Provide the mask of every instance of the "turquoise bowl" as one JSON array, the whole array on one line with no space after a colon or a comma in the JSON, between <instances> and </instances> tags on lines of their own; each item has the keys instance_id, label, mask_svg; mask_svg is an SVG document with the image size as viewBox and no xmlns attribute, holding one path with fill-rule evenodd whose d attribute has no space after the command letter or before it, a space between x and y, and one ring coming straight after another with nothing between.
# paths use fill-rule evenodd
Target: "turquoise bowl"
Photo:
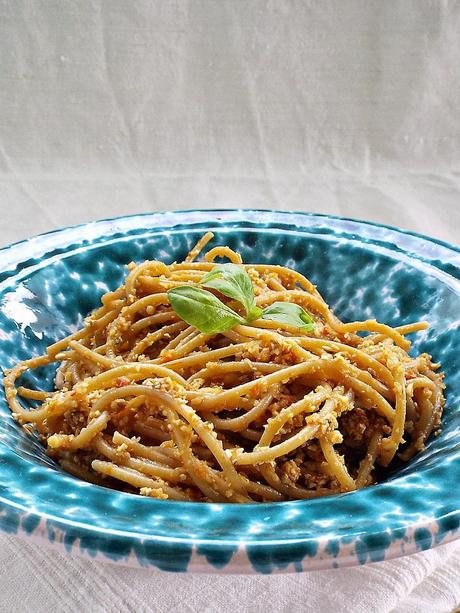
<instances>
[{"instance_id":1,"label":"turquoise bowl","mask_svg":"<svg viewBox=\"0 0 460 613\"><path fill-rule=\"evenodd\" d=\"M385 482L356 492L307 501L243 505L186 503L149 499L88 484L65 473L47 457L37 439L21 430L13 421L1 390L0 397L0 530L45 542L67 551L124 564L135 564L168 571L259 573L299 571L375 562L433 547L460 536L460 376L460 250L452 245L392 228L346 219L309 214L246 210L172 212L119 218L52 232L0 250L0 363L5 369L28 356L42 353L46 346L81 326L85 315L98 304L101 294L121 284L127 262L156 258L169 262L180 259L203 232L210 229L216 234L215 244L227 244L241 252L245 261L285 264L310 277L343 320L361 320L372 316L393 326L427 318L432 327L414 342L413 352L427 351L444 365L447 399L441 435L430 440L425 451L392 474ZM28 385L51 386L53 373L50 367L24 377Z\"/></svg>"}]
</instances>

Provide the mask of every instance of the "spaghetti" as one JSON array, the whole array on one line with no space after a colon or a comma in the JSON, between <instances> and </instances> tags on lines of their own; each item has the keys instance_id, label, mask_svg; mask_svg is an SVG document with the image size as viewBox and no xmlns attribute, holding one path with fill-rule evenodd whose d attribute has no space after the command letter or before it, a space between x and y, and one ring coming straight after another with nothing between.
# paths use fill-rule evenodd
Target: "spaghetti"
<instances>
[{"instance_id":1,"label":"spaghetti","mask_svg":"<svg viewBox=\"0 0 460 613\"><path fill-rule=\"evenodd\" d=\"M393 328L372 320L344 323L336 317L312 283L296 271L281 266L243 264L240 255L226 247L214 247L198 263L196 259L213 236L207 232L182 263L165 264L154 260L130 266L124 285L102 297L102 305L87 318L82 329L49 347L45 355L25 360L6 373L4 383L7 400L17 422L35 430L51 456L73 475L94 483L161 499L225 502L277 501L315 497L354 490L373 484L397 458L406 461L423 448L428 436L439 426L444 403L443 376L427 354L410 357L407 335L427 328L424 322ZM268 307L290 302L309 314L314 325L296 326L291 322L255 316L244 320L241 304L215 289L210 291L210 300L219 300L236 323L218 332L205 332L187 323L172 306L171 290L179 287L196 288L217 266L215 259L224 257L249 276L254 294L253 314L276 311ZM58 362L54 392L17 387L15 382L25 371ZM35 408L25 408L20 397L41 403Z\"/></svg>"}]
</instances>

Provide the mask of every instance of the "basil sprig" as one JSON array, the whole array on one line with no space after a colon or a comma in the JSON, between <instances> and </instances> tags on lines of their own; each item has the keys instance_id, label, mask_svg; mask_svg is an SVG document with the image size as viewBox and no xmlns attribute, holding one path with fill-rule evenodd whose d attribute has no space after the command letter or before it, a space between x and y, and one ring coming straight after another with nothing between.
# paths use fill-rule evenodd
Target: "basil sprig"
<instances>
[{"instance_id":1,"label":"basil sprig","mask_svg":"<svg viewBox=\"0 0 460 613\"><path fill-rule=\"evenodd\" d=\"M202 277L200 285L204 287L216 290L223 295L236 301L242 305L245 311L245 317L241 316L225 304L212 293L197 286L179 286L172 289L167 292L170 303L175 312L187 323L206 333L216 333L223 332L238 324L248 323L256 318L260 318L286 324L300 329L304 331L313 331L315 322L303 308L296 304L288 302L275 302L263 310L255 304L254 292L252 282L244 267L234 264L226 264L217 266Z\"/></svg>"},{"instance_id":2,"label":"basil sprig","mask_svg":"<svg viewBox=\"0 0 460 613\"><path fill-rule=\"evenodd\" d=\"M308 313L301 307L297 304L288 302L274 302L263 310L262 319L270 320L294 326L304 331L314 331L314 321Z\"/></svg>"},{"instance_id":3,"label":"basil sprig","mask_svg":"<svg viewBox=\"0 0 460 613\"><path fill-rule=\"evenodd\" d=\"M168 291L168 297L171 305L175 312L187 323L195 327L202 332L207 333L214 333L223 332L231 328L238 323L245 323L245 319L240 316L216 297L212 293L194 286L178 286Z\"/></svg>"},{"instance_id":4,"label":"basil sprig","mask_svg":"<svg viewBox=\"0 0 460 613\"><path fill-rule=\"evenodd\" d=\"M218 266L209 272L205 274L201 281L202 286L217 290L222 294L241 303L245 309L247 320L251 321L261 316L263 310L255 305L253 286L251 279L243 267L235 264L230 263Z\"/></svg>"}]
</instances>

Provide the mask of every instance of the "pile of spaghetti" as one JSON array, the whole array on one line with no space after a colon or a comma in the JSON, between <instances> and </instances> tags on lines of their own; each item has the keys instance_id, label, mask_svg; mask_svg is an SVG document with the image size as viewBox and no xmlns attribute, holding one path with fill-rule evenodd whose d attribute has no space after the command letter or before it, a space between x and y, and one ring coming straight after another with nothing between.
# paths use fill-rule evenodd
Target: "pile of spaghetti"
<instances>
[{"instance_id":1,"label":"pile of spaghetti","mask_svg":"<svg viewBox=\"0 0 460 613\"><path fill-rule=\"evenodd\" d=\"M406 335L426 328L424 321L394 328L372 320L343 323L335 316L312 283L296 271L277 265L242 264L240 256L227 247L216 247L195 261L213 235L207 233L182 263L165 264L154 260L130 266L124 285L102 297L102 305L86 319L84 328L49 347L45 355L24 361L6 373L4 382L8 402L16 420L30 431L35 430L47 448L47 453L75 476L102 485L160 499L231 502L272 501L318 497L369 486L396 459L406 461L423 448L427 438L439 425L444 403L442 375L427 353L411 358ZM245 317L242 305L210 285L205 293L223 305L225 315L238 318L233 324L220 324L219 331L204 332L184 320L172 305L171 290L200 288L204 277L219 268L215 258L225 258L251 282L254 300L253 318ZM26 370L58 362L53 393L16 386L16 381ZM261 316L262 309L289 302L313 323L295 326L287 319ZM22 406L19 397L40 402L34 409ZM205 305L197 317L209 314Z\"/></svg>"}]
</instances>

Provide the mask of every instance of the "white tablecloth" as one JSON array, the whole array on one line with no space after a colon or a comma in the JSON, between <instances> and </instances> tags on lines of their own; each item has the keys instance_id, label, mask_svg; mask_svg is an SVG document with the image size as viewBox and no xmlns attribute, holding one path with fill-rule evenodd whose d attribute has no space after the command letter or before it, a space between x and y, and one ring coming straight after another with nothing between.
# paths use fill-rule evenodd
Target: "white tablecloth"
<instances>
[{"instance_id":1,"label":"white tablecloth","mask_svg":"<svg viewBox=\"0 0 460 613\"><path fill-rule=\"evenodd\" d=\"M175 208L255 207L306 210L354 216L400 226L458 243L460 234L460 82L457 71L460 54L460 3L453 1L329 1L223 0L125 1L3 0L0 6L0 246L52 228L120 214ZM460 606L460 544L453 543L415 556L366 567L288 576L196 576L162 575L66 557L8 536L0 536L0 611L226 611L405 612L451 612Z\"/></svg>"}]
</instances>

